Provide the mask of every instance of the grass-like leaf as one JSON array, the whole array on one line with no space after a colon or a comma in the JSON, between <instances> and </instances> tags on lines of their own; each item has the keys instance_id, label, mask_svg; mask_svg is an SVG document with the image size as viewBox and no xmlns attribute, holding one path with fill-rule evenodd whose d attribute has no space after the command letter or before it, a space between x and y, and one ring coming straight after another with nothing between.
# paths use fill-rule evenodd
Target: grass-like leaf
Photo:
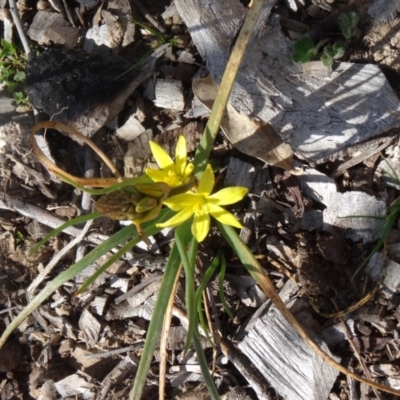
<instances>
[{"instance_id":1,"label":"grass-like leaf","mask_svg":"<svg viewBox=\"0 0 400 400\"><path fill-rule=\"evenodd\" d=\"M56 290L67 281L71 279L87 267L96 261L110 250L116 247L134 235L136 231L135 226L131 225L124 228L120 231L95 248L79 261L61 273L53 280L46 285L34 298L15 318L3 333L0 339L0 349L7 339L17 326L38 307Z\"/></svg>"},{"instance_id":2,"label":"grass-like leaf","mask_svg":"<svg viewBox=\"0 0 400 400\"><path fill-rule=\"evenodd\" d=\"M66 222L59 227L55 229L50 232L30 250L30 254L34 253L35 252L49 240L53 237L67 228L77 224L79 224L102 216L103 215L99 212L95 212L88 214L77 217L70 220Z\"/></svg>"},{"instance_id":3,"label":"grass-like leaf","mask_svg":"<svg viewBox=\"0 0 400 400\"><path fill-rule=\"evenodd\" d=\"M147 378L147 374L150 368L153 356L162 327L164 317L170 296L174 295L172 291L175 279L178 272L181 260L178 248L175 242L172 248L165 270L159 293L152 315L148 329L145 343L132 390L129 396L130 400L139 400L141 396ZM180 232L180 239L184 242L188 243L191 237L190 226L185 225L185 229Z\"/></svg>"}]
</instances>

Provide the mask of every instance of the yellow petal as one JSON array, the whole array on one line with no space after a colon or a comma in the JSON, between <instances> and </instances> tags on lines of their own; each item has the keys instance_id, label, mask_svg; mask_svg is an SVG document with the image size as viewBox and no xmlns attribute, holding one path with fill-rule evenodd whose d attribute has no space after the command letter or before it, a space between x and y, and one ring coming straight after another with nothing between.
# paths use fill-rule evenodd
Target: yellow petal
<instances>
[{"instance_id":1,"label":"yellow petal","mask_svg":"<svg viewBox=\"0 0 400 400\"><path fill-rule=\"evenodd\" d=\"M210 214L216 219L220 222L224 224L233 226L238 228L242 228L242 224L237 220L235 216L221 207L217 205L211 203L207 203L207 207Z\"/></svg>"},{"instance_id":2,"label":"yellow petal","mask_svg":"<svg viewBox=\"0 0 400 400\"><path fill-rule=\"evenodd\" d=\"M187 164L184 171L183 178L185 178L189 177L192 173L194 169L194 165L192 163L188 163L190 164Z\"/></svg>"},{"instance_id":3,"label":"yellow petal","mask_svg":"<svg viewBox=\"0 0 400 400\"><path fill-rule=\"evenodd\" d=\"M159 223L155 226L163 228L166 227L175 227L183 223L190 218L193 214L194 213L193 208L189 207L187 207L182 210L164 223Z\"/></svg>"},{"instance_id":4,"label":"yellow petal","mask_svg":"<svg viewBox=\"0 0 400 400\"><path fill-rule=\"evenodd\" d=\"M152 141L149 141L150 147L154 158L159 166L162 170L170 170L168 169L174 168L174 163L168 153L160 146L156 143Z\"/></svg>"},{"instance_id":5,"label":"yellow petal","mask_svg":"<svg viewBox=\"0 0 400 400\"><path fill-rule=\"evenodd\" d=\"M199 196L198 194L192 193L185 193L183 194L179 194L171 197L165 200L164 201L163 203L168 207L175 211L178 211L186 207L192 207L192 208L198 203L202 201L203 197L204 196Z\"/></svg>"},{"instance_id":6,"label":"yellow petal","mask_svg":"<svg viewBox=\"0 0 400 400\"><path fill-rule=\"evenodd\" d=\"M165 181L168 177L168 172L162 171L163 170L158 170L147 168L146 167L145 173L150 177L152 181L157 182L165 182Z\"/></svg>"},{"instance_id":7,"label":"yellow petal","mask_svg":"<svg viewBox=\"0 0 400 400\"><path fill-rule=\"evenodd\" d=\"M218 205L226 205L233 204L243 199L247 193L248 189L244 187L228 187L230 188L225 188L207 197L207 201L211 202Z\"/></svg>"},{"instance_id":8,"label":"yellow petal","mask_svg":"<svg viewBox=\"0 0 400 400\"><path fill-rule=\"evenodd\" d=\"M210 217L204 208L200 211L196 212L193 220L192 229L191 228L192 232L193 235L199 243L203 241L206 237L209 231L210 227Z\"/></svg>"},{"instance_id":9,"label":"yellow petal","mask_svg":"<svg viewBox=\"0 0 400 400\"><path fill-rule=\"evenodd\" d=\"M187 150L186 141L184 137L185 136L180 135L177 142L175 158L176 169L176 173L183 177L184 174L187 161Z\"/></svg>"},{"instance_id":10,"label":"yellow petal","mask_svg":"<svg viewBox=\"0 0 400 400\"><path fill-rule=\"evenodd\" d=\"M214 184L215 178L214 173L212 169L210 164L207 164L207 166L200 179L197 192L201 195L208 196L209 196L212 191Z\"/></svg>"}]
</instances>

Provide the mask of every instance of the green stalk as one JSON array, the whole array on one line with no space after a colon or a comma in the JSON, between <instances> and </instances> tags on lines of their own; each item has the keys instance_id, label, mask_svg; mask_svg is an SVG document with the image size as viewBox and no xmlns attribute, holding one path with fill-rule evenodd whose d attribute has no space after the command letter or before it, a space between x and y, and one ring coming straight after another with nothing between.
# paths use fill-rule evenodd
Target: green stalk
<instances>
[{"instance_id":1,"label":"green stalk","mask_svg":"<svg viewBox=\"0 0 400 400\"><path fill-rule=\"evenodd\" d=\"M194 172L199 180L206 167L215 139L219 131L221 123L229 97L241 63L245 53L248 44L255 26L258 20L264 1L262 0L253 0L250 6L242 27L240 31L225 69L211 112L209 119L195 155L194 162L195 168Z\"/></svg>"},{"instance_id":2,"label":"green stalk","mask_svg":"<svg viewBox=\"0 0 400 400\"><path fill-rule=\"evenodd\" d=\"M174 244L171 251L164 274L162 282L150 322L143 351L135 379L133 388L129 396L129 400L137 400L141 398L142 392L146 382L147 376L152 360L154 352L162 327L164 317L170 296L174 295L172 292L176 275L178 272L181 261L178 249L176 244ZM185 229L181 231L181 240L187 243L191 235L190 229L190 225L185 225Z\"/></svg>"}]
</instances>

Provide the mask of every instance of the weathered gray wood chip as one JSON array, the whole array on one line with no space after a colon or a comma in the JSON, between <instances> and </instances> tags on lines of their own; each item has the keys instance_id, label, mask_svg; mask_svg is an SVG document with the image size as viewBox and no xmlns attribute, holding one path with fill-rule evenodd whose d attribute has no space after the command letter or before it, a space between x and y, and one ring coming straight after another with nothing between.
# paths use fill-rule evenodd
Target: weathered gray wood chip
<instances>
[{"instance_id":1,"label":"weathered gray wood chip","mask_svg":"<svg viewBox=\"0 0 400 400\"><path fill-rule=\"evenodd\" d=\"M269 14L276 1L270 0L266 2L252 41L248 48L237 78L230 101L236 109L271 123L285 141L289 143L297 155L307 160L318 162L323 162L335 158L353 144L363 142L392 128L400 126L400 103L378 66L365 64L338 63L328 76L318 76L304 72L302 67L291 61L293 42L283 36L277 15L269 19ZM225 0L215 0L211 8L207 0L176 0L177 9L190 31L192 38L214 79L220 81L230 53L231 47L246 11L239 1Z\"/></svg>"}]
</instances>

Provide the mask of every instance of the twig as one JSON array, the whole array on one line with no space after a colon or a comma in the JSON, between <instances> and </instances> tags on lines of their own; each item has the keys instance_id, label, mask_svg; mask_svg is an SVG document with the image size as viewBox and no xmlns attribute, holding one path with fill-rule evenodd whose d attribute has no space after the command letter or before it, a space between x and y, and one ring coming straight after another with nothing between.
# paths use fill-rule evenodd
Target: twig
<instances>
[{"instance_id":1,"label":"twig","mask_svg":"<svg viewBox=\"0 0 400 400\"><path fill-rule=\"evenodd\" d=\"M52 228L57 228L66 222L64 221L41 208L21 201L5 193L0 192L0 209L3 209L15 211L22 215L38 221L43 224ZM95 244L101 244L104 240L109 239L107 235L92 234L88 236L87 240ZM68 227L62 232L75 236L79 236L83 232L79 229L74 227Z\"/></svg>"},{"instance_id":2,"label":"twig","mask_svg":"<svg viewBox=\"0 0 400 400\"><path fill-rule=\"evenodd\" d=\"M11 14L13 18L14 23L16 27L22 44L24 48L24 50L29 58L32 52L32 51L29 45L25 32L23 28L22 22L19 15L16 5L16 1L14 0L9 0L9 6Z\"/></svg>"},{"instance_id":3,"label":"twig","mask_svg":"<svg viewBox=\"0 0 400 400\"><path fill-rule=\"evenodd\" d=\"M339 319L344 328L344 333L347 340L354 353L354 354L358 360L364 372L367 379L372 381L373 379L370 371L365 363L365 362L358 350L354 344L349 331L349 328L346 321L341 316ZM378 400L383 400L382 396L376 388L372 387L372 389L375 395ZM333 298L332 301L333 302L336 309L339 310L339 309L336 302Z\"/></svg>"},{"instance_id":4,"label":"twig","mask_svg":"<svg viewBox=\"0 0 400 400\"><path fill-rule=\"evenodd\" d=\"M32 301L34 293L37 287L47 276L51 271L59 262L62 258L66 256L71 249L76 245L83 240L93 221L88 221L85 226L77 237L73 240L58 253L54 257L42 271L38 275L32 282L30 286L26 289L26 296L28 303ZM48 330L46 322L38 310L31 312L41 326L47 331Z\"/></svg>"},{"instance_id":5,"label":"twig","mask_svg":"<svg viewBox=\"0 0 400 400\"><path fill-rule=\"evenodd\" d=\"M162 33L166 33L166 28L152 16L149 12L140 2L136 0L131 0L134 5L143 16L156 28Z\"/></svg>"}]
</instances>

